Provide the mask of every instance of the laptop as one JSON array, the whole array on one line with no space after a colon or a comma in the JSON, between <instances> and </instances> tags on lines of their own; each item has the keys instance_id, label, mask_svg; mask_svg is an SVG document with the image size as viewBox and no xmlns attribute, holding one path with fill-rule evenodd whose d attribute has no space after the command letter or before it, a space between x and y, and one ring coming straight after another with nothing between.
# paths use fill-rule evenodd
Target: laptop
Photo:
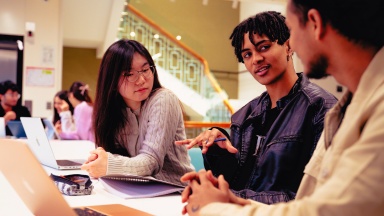
<instances>
[{"instance_id":1,"label":"laptop","mask_svg":"<svg viewBox=\"0 0 384 216\"><path fill-rule=\"evenodd\" d=\"M57 160L52 149L51 144L44 129L42 122L40 118L32 117L20 117L21 121L27 136L27 142L32 151L36 156L40 162L44 165L57 169L61 170L68 169L80 169L82 164L85 162L85 159L73 160Z\"/></svg>"},{"instance_id":2,"label":"laptop","mask_svg":"<svg viewBox=\"0 0 384 216\"><path fill-rule=\"evenodd\" d=\"M4 117L0 117L0 137L6 137L6 130Z\"/></svg>"},{"instance_id":3,"label":"laptop","mask_svg":"<svg viewBox=\"0 0 384 216\"><path fill-rule=\"evenodd\" d=\"M8 121L7 125L13 136L17 138L26 138L26 134L22 124L20 120L11 120L13 121Z\"/></svg>"},{"instance_id":4,"label":"laptop","mask_svg":"<svg viewBox=\"0 0 384 216\"><path fill-rule=\"evenodd\" d=\"M53 139L61 139L58 133L53 124L49 119L43 118L42 120L45 126L45 128L48 139L52 140Z\"/></svg>"},{"instance_id":5,"label":"laptop","mask_svg":"<svg viewBox=\"0 0 384 216\"><path fill-rule=\"evenodd\" d=\"M6 139L2 139L0 142L0 148L4 150L0 152L0 174L3 174L7 180L33 215L64 215L62 216L83 215L79 213L84 211L91 214L87 215L116 215L114 216L127 215L148 216L151 214L130 207L118 204L100 205L71 208L65 200L63 196L59 191L47 173L42 167L32 152L25 143L18 140ZM22 163L20 163L20 158L23 158ZM8 165L12 163L12 167Z\"/></svg>"}]
</instances>

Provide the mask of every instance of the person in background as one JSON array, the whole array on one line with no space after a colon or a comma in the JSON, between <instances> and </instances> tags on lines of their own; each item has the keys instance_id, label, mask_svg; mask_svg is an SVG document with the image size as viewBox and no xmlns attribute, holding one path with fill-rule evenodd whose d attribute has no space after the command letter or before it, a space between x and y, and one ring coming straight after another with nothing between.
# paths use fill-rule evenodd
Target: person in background
<instances>
[{"instance_id":1,"label":"person in background","mask_svg":"<svg viewBox=\"0 0 384 216\"><path fill-rule=\"evenodd\" d=\"M194 139L179 141L175 144L188 144L188 148L197 144L202 147L203 156L206 170L211 170L215 176L223 175L233 191L237 196L269 204L289 201L295 198L298 187L303 176L303 171L315 148L323 129L325 113L337 102L336 98L325 90L313 83L302 73L295 73L292 57L293 52L290 46L290 35L289 30L285 23L285 17L276 11L267 11L248 18L235 27L230 37L238 61L243 63L255 80L266 87L266 91L238 110L231 118L231 137L224 129L216 127L202 133ZM226 136L227 140L214 143L212 140Z\"/></svg>"},{"instance_id":2,"label":"person in background","mask_svg":"<svg viewBox=\"0 0 384 216\"><path fill-rule=\"evenodd\" d=\"M193 170L186 147L173 145L174 141L185 139L185 131L181 104L175 94L161 86L155 64L148 50L138 41L122 39L112 44L103 56L99 71L93 117L93 123L95 130L95 142L98 148L91 152L87 162L81 168L87 171L89 175L95 178L111 174L132 174L142 176L152 176L158 179L174 183L181 184L180 177L184 174Z\"/></svg>"},{"instance_id":3,"label":"person in background","mask_svg":"<svg viewBox=\"0 0 384 216\"><path fill-rule=\"evenodd\" d=\"M52 121L53 125L55 125L55 127L60 127L61 129L60 114L63 110L69 110L72 116L73 114L74 109L68 98L68 91L66 90L62 90L58 92L57 92L54 97L54 115Z\"/></svg>"},{"instance_id":4,"label":"person in background","mask_svg":"<svg viewBox=\"0 0 384 216\"><path fill-rule=\"evenodd\" d=\"M296 197L294 201L267 206L261 203L236 197L228 188L228 184L221 175L217 180L210 172L189 173L182 178L185 181L190 180L190 185L182 194L182 202L188 202L185 210L191 215L249 215L310 216L325 215L329 216L348 215L359 215L382 216L384 211L384 189L383 185L384 175L383 169L384 159L384 36L383 26L384 14L384 0L356 0L349 2L342 0L288 0L287 7L287 24L291 30L290 44L301 59L305 72L309 77L318 78L331 75L341 84L347 87L347 91L337 104L326 114L323 134L311 159L305 168L303 177Z\"/></svg>"},{"instance_id":5,"label":"person in background","mask_svg":"<svg viewBox=\"0 0 384 216\"><path fill-rule=\"evenodd\" d=\"M68 106L64 103L61 107L61 111L60 115L61 127L56 125L56 130L57 130L61 139L78 140L86 140L95 141L94 132L92 127L92 123L93 103L88 91L89 91L89 86L79 81L75 81L71 86L68 93L68 98L70 103L74 108L73 117Z\"/></svg>"},{"instance_id":6,"label":"person in background","mask_svg":"<svg viewBox=\"0 0 384 216\"><path fill-rule=\"evenodd\" d=\"M31 117L31 115L27 107L18 104L18 101L21 97L19 89L17 85L8 79L7 81L5 81L1 84L0 93L0 99L1 103L0 108L0 117L4 117L4 121L6 125L9 121L16 120L20 120L20 117ZM8 127L6 127L6 135L12 135L12 134Z\"/></svg>"}]
</instances>

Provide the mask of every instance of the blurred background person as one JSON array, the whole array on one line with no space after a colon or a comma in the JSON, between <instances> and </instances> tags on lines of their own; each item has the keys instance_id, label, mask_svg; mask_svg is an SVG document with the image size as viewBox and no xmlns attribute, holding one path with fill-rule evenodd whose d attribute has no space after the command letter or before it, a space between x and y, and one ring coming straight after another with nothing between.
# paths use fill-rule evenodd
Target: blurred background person
<instances>
[{"instance_id":1,"label":"blurred background person","mask_svg":"<svg viewBox=\"0 0 384 216\"><path fill-rule=\"evenodd\" d=\"M94 133L92 127L93 102L89 94L89 86L79 81L75 81L71 86L68 93L68 97L70 104L74 107L73 116L72 115L68 105L68 108L64 103L61 107L62 110L60 114L61 127L56 127L56 131L57 130L61 139L80 140L87 140L94 141Z\"/></svg>"},{"instance_id":2,"label":"blurred background person","mask_svg":"<svg viewBox=\"0 0 384 216\"><path fill-rule=\"evenodd\" d=\"M20 120L20 117L31 117L30 111L29 111L27 107L18 104L18 101L21 97L19 88L16 84L9 80L5 80L1 85L0 90L0 98L1 102L0 111L0 117L4 117L5 125L10 121L15 120ZM6 129L6 135L12 135L12 134L8 127Z\"/></svg>"},{"instance_id":3,"label":"blurred background person","mask_svg":"<svg viewBox=\"0 0 384 216\"><path fill-rule=\"evenodd\" d=\"M72 116L73 114L74 108L70 102L68 98L68 91L66 90L62 90L58 92L57 92L54 97L54 112L52 121L53 125L61 127L60 114L63 110L69 110Z\"/></svg>"}]
</instances>

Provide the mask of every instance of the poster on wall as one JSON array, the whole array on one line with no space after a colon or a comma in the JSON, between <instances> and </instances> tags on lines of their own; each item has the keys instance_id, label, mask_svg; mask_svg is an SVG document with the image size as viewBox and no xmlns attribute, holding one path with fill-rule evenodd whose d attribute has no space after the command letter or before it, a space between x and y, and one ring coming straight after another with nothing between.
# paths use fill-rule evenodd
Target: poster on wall
<instances>
[{"instance_id":1,"label":"poster on wall","mask_svg":"<svg viewBox=\"0 0 384 216\"><path fill-rule=\"evenodd\" d=\"M26 72L27 77L26 78L26 85L29 86L51 87L55 86L54 85L54 68L34 67L27 67Z\"/></svg>"}]
</instances>

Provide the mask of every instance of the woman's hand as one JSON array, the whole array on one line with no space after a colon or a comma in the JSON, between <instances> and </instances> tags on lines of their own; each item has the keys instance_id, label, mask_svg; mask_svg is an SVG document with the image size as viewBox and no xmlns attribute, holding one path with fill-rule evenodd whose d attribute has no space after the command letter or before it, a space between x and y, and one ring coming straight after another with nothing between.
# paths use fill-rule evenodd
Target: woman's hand
<instances>
[{"instance_id":1,"label":"woman's hand","mask_svg":"<svg viewBox=\"0 0 384 216\"><path fill-rule=\"evenodd\" d=\"M91 177L96 178L106 175L107 170L108 154L103 148L99 147L98 148L90 152L90 155L87 160L82 166L81 168L82 170L86 170Z\"/></svg>"},{"instance_id":2,"label":"woman's hand","mask_svg":"<svg viewBox=\"0 0 384 216\"><path fill-rule=\"evenodd\" d=\"M62 100L62 104L60 106L57 110L57 111L59 114L64 111L68 111L69 109L69 104L64 100Z\"/></svg>"}]
</instances>

